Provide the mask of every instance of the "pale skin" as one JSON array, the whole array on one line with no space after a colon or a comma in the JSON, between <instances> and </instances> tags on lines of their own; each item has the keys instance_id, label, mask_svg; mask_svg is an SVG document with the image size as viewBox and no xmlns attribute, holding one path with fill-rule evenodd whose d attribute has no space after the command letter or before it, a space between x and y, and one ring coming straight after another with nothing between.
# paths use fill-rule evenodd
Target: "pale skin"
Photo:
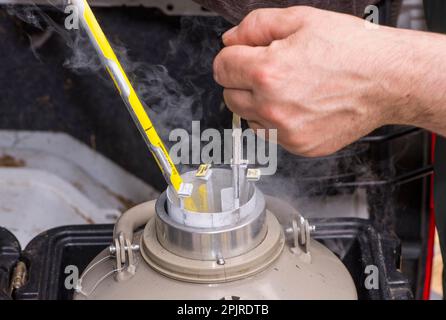
<instances>
[{"instance_id":1,"label":"pale skin","mask_svg":"<svg viewBox=\"0 0 446 320\"><path fill-rule=\"evenodd\" d=\"M392 124L411 125L424 128L446 136L446 36L437 34L385 27L373 28L363 20L352 16L300 6L284 9L262 9L251 12L239 25L222 35L225 47L214 60L214 78L224 89L224 99L229 109L248 121L249 126L255 129L278 129L278 142L290 152L309 157L328 155L348 145L379 127Z\"/></svg>"}]
</instances>

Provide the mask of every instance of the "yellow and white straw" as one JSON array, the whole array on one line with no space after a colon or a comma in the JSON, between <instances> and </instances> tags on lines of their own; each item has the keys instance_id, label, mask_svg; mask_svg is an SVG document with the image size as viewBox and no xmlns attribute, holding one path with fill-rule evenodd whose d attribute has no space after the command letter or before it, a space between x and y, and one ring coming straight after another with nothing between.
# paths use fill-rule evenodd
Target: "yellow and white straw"
<instances>
[{"instance_id":1,"label":"yellow and white straw","mask_svg":"<svg viewBox=\"0 0 446 320\"><path fill-rule=\"evenodd\" d=\"M131 115L157 162L168 184L176 191L179 196L190 196L191 192L191 185L184 183L177 169L153 125L138 96L129 80L118 59L101 28L90 7L86 0L71 0L72 5L77 6L80 24L87 34L91 42L95 48L101 60L114 82Z\"/></svg>"}]
</instances>

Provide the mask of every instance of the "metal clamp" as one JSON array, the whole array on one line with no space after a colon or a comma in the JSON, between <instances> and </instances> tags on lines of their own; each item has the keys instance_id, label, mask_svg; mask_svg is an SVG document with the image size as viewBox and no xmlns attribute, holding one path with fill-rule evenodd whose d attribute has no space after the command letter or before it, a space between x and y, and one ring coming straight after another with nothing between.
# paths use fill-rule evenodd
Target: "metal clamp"
<instances>
[{"instance_id":1,"label":"metal clamp","mask_svg":"<svg viewBox=\"0 0 446 320\"><path fill-rule=\"evenodd\" d=\"M291 249L293 253L301 255L303 259L307 262L311 262L310 248L310 244L311 240L310 234L315 231L315 226L309 224L308 220L303 217L299 215L291 221L291 226L285 229L286 234L292 238L293 244Z\"/></svg>"},{"instance_id":2,"label":"metal clamp","mask_svg":"<svg viewBox=\"0 0 446 320\"><path fill-rule=\"evenodd\" d=\"M115 258L117 273L116 277L118 281L126 280L130 278L135 274L136 270L136 263L135 258L133 252L139 250L141 246L132 244L130 240L125 238L122 232L114 240L114 244L110 245L109 250L110 254Z\"/></svg>"}]
</instances>

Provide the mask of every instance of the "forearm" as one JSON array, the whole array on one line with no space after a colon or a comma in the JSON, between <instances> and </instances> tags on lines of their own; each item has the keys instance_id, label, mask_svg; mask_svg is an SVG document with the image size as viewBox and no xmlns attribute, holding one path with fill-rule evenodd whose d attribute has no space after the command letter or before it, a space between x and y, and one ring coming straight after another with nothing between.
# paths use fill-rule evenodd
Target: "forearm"
<instances>
[{"instance_id":1,"label":"forearm","mask_svg":"<svg viewBox=\"0 0 446 320\"><path fill-rule=\"evenodd\" d=\"M395 50L384 51L390 56L385 58L387 62L387 66L376 66L377 70L383 70L382 95L387 95L387 100L382 96L382 102L386 101L383 112L386 116L386 124L403 124L421 127L446 136L446 36L436 34L395 29L391 31L395 33L394 39L398 39L398 43L389 42L388 46L394 46Z\"/></svg>"}]
</instances>

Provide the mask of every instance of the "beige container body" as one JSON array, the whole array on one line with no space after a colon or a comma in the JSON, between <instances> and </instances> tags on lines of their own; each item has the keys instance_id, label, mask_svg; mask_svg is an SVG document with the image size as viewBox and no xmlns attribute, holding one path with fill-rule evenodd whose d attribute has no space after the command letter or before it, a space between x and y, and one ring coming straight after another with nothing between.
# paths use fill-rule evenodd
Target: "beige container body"
<instances>
[{"instance_id":1,"label":"beige container body","mask_svg":"<svg viewBox=\"0 0 446 320\"><path fill-rule=\"evenodd\" d=\"M82 281L82 289L87 295L76 293L74 299L185 299L189 300L202 299L219 299L231 297L235 297L245 300L280 299L357 299L357 295L355 285L348 271L341 261L327 248L315 240L311 240L311 263L304 257L292 252L289 242L285 244L279 256L262 271L248 277L239 280L217 283L195 283L177 280L162 274L150 267L143 257L140 252L135 252L137 262L136 273L132 278L121 282L116 281L112 271L114 267L113 259L106 259L109 253L106 249L89 264L91 265L103 258L106 260L94 267ZM135 233L134 243L139 243L143 232ZM153 210L154 206L148 203L146 207Z\"/></svg>"}]
</instances>

